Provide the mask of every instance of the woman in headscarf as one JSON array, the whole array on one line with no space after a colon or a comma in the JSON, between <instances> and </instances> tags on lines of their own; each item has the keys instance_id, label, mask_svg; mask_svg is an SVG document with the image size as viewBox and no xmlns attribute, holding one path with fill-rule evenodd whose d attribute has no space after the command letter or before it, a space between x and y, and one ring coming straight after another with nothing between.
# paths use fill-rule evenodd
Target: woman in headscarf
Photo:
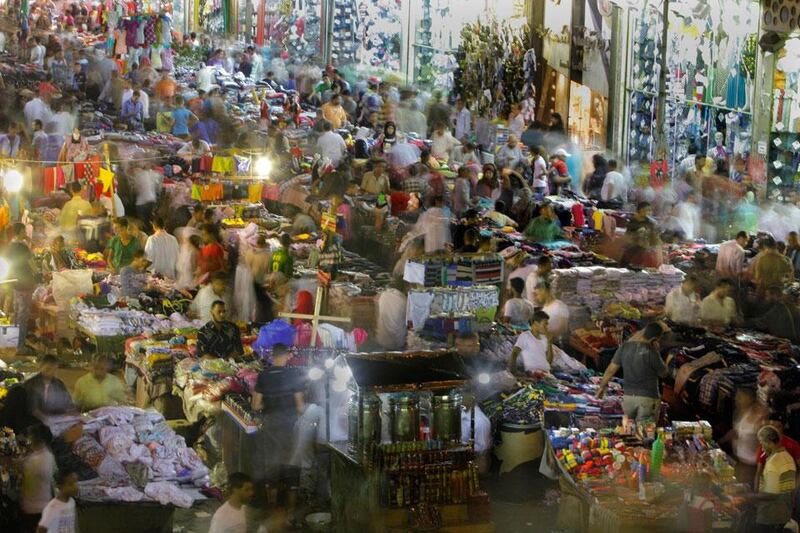
<instances>
[{"instance_id":1,"label":"woman in headscarf","mask_svg":"<svg viewBox=\"0 0 800 533\"><path fill-rule=\"evenodd\" d=\"M397 142L396 126L394 122L389 121L384 124L383 133L379 135L376 145L380 152L384 154L390 152L394 147Z\"/></svg>"},{"instance_id":2,"label":"woman in headscarf","mask_svg":"<svg viewBox=\"0 0 800 533\"><path fill-rule=\"evenodd\" d=\"M494 164L488 163L483 166L483 174L476 187L476 195L485 198L493 200L499 195L497 170Z\"/></svg>"},{"instance_id":3,"label":"woman in headscarf","mask_svg":"<svg viewBox=\"0 0 800 533\"><path fill-rule=\"evenodd\" d=\"M309 291L303 290L298 292L295 306L292 313L310 315L314 312L314 297ZM293 319L293 325L297 326L303 323L305 319L297 319Z\"/></svg>"}]
</instances>

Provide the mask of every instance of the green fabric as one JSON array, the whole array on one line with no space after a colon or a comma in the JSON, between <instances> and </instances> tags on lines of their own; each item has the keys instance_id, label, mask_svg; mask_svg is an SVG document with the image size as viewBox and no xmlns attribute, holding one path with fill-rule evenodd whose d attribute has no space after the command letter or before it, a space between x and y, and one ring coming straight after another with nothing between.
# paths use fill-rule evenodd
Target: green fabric
<instances>
[{"instance_id":1,"label":"green fabric","mask_svg":"<svg viewBox=\"0 0 800 533\"><path fill-rule=\"evenodd\" d=\"M128 265L132 262L135 252L140 249L140 244L138 239L131 237L127 245L124 245L121 241L118 236L114 236L110 241L108 246L112 253L111 256L111 264L117 271Z\"/></svg>"},{"instance_id":2,"label":"green fabric","mask_svg":"<svg viewBox=\"0 0 800 533\"><path fill-rule=\"evenodd\" d=\"M552 242L562 237L563 231L554 220L550 220L541 216L539 216L530 221L524 232L525 236L535 242Z\"/></svg>"},{"instance_id":3,"label":"green fabric","mask_svg":"<svg viewBox=\"0 0 800 533\"><path fill-rule=\"evenodd\" d=\"M280 248L272 254L271 267L272 272L280 272L290 278L293 276L293 259L288 250L284 248Z\"/></svg>"}]
</instances>

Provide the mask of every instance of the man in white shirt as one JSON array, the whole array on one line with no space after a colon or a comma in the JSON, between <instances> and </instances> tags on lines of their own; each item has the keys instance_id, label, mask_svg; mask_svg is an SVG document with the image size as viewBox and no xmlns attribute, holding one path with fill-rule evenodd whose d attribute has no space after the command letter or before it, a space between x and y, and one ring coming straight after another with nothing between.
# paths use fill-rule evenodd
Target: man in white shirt
<instances>
[{"instance_id":1,"label":"man in white shirt","mask_svg":"<svg viewBox=\"0 0 800 533\"><path fill-rule=\"evenodd\" d=\"M412 229L408 232L404 238L400 248L401 253L414 239L420 236L424 236L425 252L427 254L444 251L452 242L450 227L451 218L450 213L443 208L443 198L438 196L433 199L433 206L423 212Z\"/></svg>"},{"instance_id":2,"label":"man in white shirt","mask_svg":"<svg viewBox=\"0 0 800 533\"><path fill-rule=\"evenodd\" d=\"M215 272L211 277L211 281L202 287L195 296L190 306L189 313L192 318L196 318L204 322L211 321L211 308L215 301L223 301L227 307L229 303L228 290L228 280L224 273L220 272Z\"/></svg>"},{"instance_id":3,"label":"man in white shirt","mask_svg":"<svg viewBox=\"0 0 800 533\"><path fill-rule=\"evenodd\" d=\"M460 142L447 131L445 124L441 123L436 125L432 136L431 155L437 159L446 160L451 152L455 147L460 145Z\"/></svg>"},{"instance_id":4,"label":"man in white shirt","mask_svg":"<svg viewBox=\"0 0 800 533\"><path fill-rule=\"evenodd\" d=\"M568 331L570 314L569 309L565 303L555 298L553 294L549 283L540 280L535 289L535 298L549 318L548 325L548 332L551 337L557 340L563 339Z\"/></svg>"},{"instance_id":5,"label":"man in white shirt","mask_svg":"<svg viewBox=\"0 0 800 533\"><path fill-rule=\"evenodd\" d=\"M534 306L541 305L536 299L535 290L540 281L547 281L552 270L552 262L550 256L541 256L538 261L538 265L536 269L528 274L525 284L526 290L526 297Z\"/></svg>"},{"instance_id":6,"label":"man in white shirt","mask_svg":"<svg viewBox=\"0 0 800 533\"><path fill-rule=\"evenodd\" d=\"M44 67L45 58L46 54L46 48L41 43L39 37L33 37L33 46L30 53L30 63L42 68Z\"/></svg>"},{"instance_id":7,"label":"man in white shirt","mask_svg":"<svg viewBox=\"0 0 800 533\"><path fill-rule=\"evenodd\" d=\"M547 163L543 156L545 150L541 145L532 149L532 154L533 180L532 185L535 193L548 194L547 167Z\"/></svg>"},{"instance_id":8,"label":"man in white shirt","mask_svg":"<svg viewBox=\"0 0 800 533\"><path fill-rule=\"evenodd\" d=\"M699 296L698 292L699 284L697 278L691 275L686 277L681 285L668 293L665 306L665 315L674 322L682 324L692 325L696 323L699 312Z\"/></svg>"},{"instance_id":9,"label":"man in white shirt","mask_svg":"<svg viewBox=\"0 0 800 533\"><path fill-rule=\"evenodd\" d=\"M723 242L719 247L716 265L716 270L719 275L723 277L727 277L738 278L742 273L744 268L745 252L744 248L747 244L749 240L748 234L744 231L740 231L734 240Z\"/></svg>"},{"instance_id":10,"label":"man in white shirt","mask_svg":"<svg viewBox=\"0 0 800 533\"><path fill-rule=\"evenodd\" d=\"M230 495L227 501L217 509L212 518L209 530L209 533L246 533L247 529L245 510L244 506L252 500L254 490L252 479L245 474L237 472L229 475L228 480L228 488Z\"/></svg>"},{"instance_id":11,"label":"man in white shirt","mask_svg":"<svg viewBox=\"0 0 800 533\"><path fill-rule=\"evenodd\" d=\"M737 309L735 301L730 295L733 291L734 287L733 281L727 278L723 278L718 281L716 287L707 297L703 299L700 308L700 322L705 325L715 327L727 327L737 320Z\"/></svg>"},{"instance_id":12,"label":"man in white shirt","mask_svg":"<svg viewBox=\"0 0 800 533\"><path fill-rule=\"evenodd\" d=\"M338 133L334 132L330 122L326 121L323 124L323 134L317 139L317 153L322 156L330 160L333 166L337 167L346 153L347 149L345 141Z\"/></svg>"},{"instance_id":13,"label":"man in white shirt","mask_svg":"<svg viewBox=\"0 0 800 533\"><path fill-rule=\"evenodd\" d=\"M522 297L525 289L525 280L516 276L510 280L512 294L512 298L506 301L503 310L503 319L508 322L513 326L527 326L530 322L533 316L535 310L533 304L526 299Z\"/></svg>"},{"instance_id":14,"label":"man in white shirt","mask_svg":"<svg viewBox=\"0 0 800 533\"><path fill-rule=\"evenodd\" d=\"M51 121L48 125L47 132L52 134L59 135L65 138L70 135L75 127L75 117L69 112L67 103L63 103L58 106L58 111L52 115Z\"/></svg>"},{"instance_id":15,"label":"man in white shirt","mask_svg":"<svg viewBox=\"0 0 800 533\"><path fill-rule=\"evenodd\" d=\"M558 347L553 344L552 339L548 334L548 314L542 311L536 311L532 318L530 331L526 331L519 335L512 351L509 365L511 372L516 372L518 358L522 355L523 367L526 372L533 372L540 371L549 372L553 369L570 370L581 370L585 368L581 363L569 356Z\"/></svg>"},{"instance_id":16,"label":"man in white shirt","mask_svg":"<svg viewBox=\"0 0 800 533\"><path fill-rule=\"evenodd\" d=\"M78 477L76 473L65 468L59 470L56 476L56 486L58 490L57 496L50 501L44 509L35 533L76 533L76 509L74 497L78 494Z\"/></svg>"},{"instance_id":17,"label":"man in white shirt","mask_svg":"<svg viewBox=\"0 0 800 533\"><path fill-rule=\"evenodd\" d=\"M471 113L465 106L463 100L457 99L455 106L455 110L452 117L454 135L456 139L463 142L465 138L469 136L471 132Z\"/></svg>"},{"instance_id":18,"label":"man in white shirt","mask_svg":"<svg viewBox=\"0 0 800 533\"><path fill-rule=\"evenodd\" d=\"M157 200L158 194L161 189L163 181L163 176L151 168L153 164L146 162L141 162L141 168L134 171L131 177L136 195L135 203L137 216L142 222L147 223L151 220L153 209Z\"/></svg>"},{"instance_id":19,"label":"man in white shirt","mask_svg":"<svg viewBox=\"0 0 800 533\"><path fill-rule=\"evenodd\" d=\"M153 220L152 225L154 230L154 234L148 237L144 250L147 258L151 263L151 268L152 272L165 278L170 279L175 279L176 275L176 265L180 249L180 247L175 237L166 232L163 219L158 217Z\"/></svg>"},{"instance_id":20,"label":"man in white shirt","mask_svg":"<svg viewBox=\"0 0 800 533\"><path fill-rule=\"evenodd\" d=\"M626 181L623 175L617 171L617 164L616 160L612 159L608 161L608 172L605 177L601 190L601 200L606 202L613 201L627 201L628 189Z\"/></svg>"},{"instance_id":21,"label":"man in white shirt","mask_svg":"<svg viewBox=\"0 0 800 533\"><path fill-rule=\"evenodd\" d=\"M407 299L405 294L399 287L404 283L398 282L398 287L391 287L381 292L378 299L377 308L376 341L385 350L401 350L405 347L407 329L406 324L406 315Z\"/></svg>"},{"instance_id":22,"label":"man in white shirt","mask_svg":"<svg viewBox=\"0 0 800 533\"><path fill-rule=\"evenodd\" d=\"M25 105L23 109L23 113L25 117L26 128L31 131L33 127L33 121L37 119L41 121L43 125L47 124L51 121L52 111L46 102L39 97L28 91L31 98Z\"/></svg>"}]
</instances>

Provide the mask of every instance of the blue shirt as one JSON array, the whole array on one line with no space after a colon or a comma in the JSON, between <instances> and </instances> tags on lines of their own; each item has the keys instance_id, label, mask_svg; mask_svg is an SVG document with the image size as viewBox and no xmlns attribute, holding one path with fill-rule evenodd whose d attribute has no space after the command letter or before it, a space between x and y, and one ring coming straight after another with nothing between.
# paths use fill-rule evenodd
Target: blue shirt
<instances>
[{"instance_id":1,"label":"blue shirt","mask_svg":"<svg viewBox=\"0 0 800 533\"><path fill-rule=\"evenodd\" d=\"M174 123L172 130L172 135L183 136L190 134L188 126L189 119L192 114L187 108L180 108L172 111L171 113Z\"/></svg>"}]
</instances>

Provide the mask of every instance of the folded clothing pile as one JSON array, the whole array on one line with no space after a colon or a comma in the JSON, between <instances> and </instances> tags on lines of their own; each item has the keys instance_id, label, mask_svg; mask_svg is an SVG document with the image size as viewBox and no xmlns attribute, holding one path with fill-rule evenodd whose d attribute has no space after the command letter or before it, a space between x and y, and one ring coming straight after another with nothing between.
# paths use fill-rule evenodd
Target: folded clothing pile
<instances>
[{"instance_id":1,"label":"folded clothing pile","mask_svg":"<svg viewBox=\"0 0 800 533\"><path fill-rule=\"evenodd\" d=\"M67 451L72 458L77 457L84 467L97 473L94 477L85 476L79 483L80 489L79 498L83 500L100 501L118 500L127 501L154 500L164 504L170 503L177 506L190 507L193 500L181 486L192 488L206 485L209 471L192 448L187 447L184 439L173 431L160 413L131 407L105 407L93 411L84 417L74 417L73 424L82 422L84 431L82 436L73 442ZM62 419L58 424L52 426L52 430L61 430L68 425ZM57 461L62 468L61 455L57 453Z\"/></svg>"}]
</instances>

